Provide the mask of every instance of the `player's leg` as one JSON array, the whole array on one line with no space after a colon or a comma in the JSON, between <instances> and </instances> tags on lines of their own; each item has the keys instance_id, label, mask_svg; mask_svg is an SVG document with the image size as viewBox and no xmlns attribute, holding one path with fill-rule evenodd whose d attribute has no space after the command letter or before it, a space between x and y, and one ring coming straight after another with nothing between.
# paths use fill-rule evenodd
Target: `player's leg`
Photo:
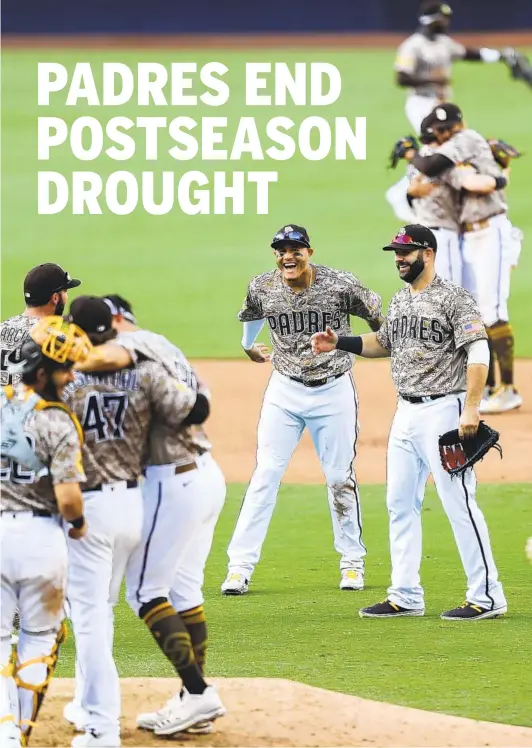
<instances>
[{"instance_id":1,"label":"player's leg","mask_svg":"<svg viewBox=\"0 0 532 748\"><path fill-rule=\"evenodd\" d=\"M80 540L67 539L69 555L68 582L67 593L73 631L75 636L77 668L82 674L81 695L81 704L88 716L85 726L85 735L79 736L80 741L86 740L92 731L108 740L110 745L119 745L120 719L120 684L109 638L109 606L116 524L120 517L116 516L111 495L105 491L84 493L84 504L88 527L87 535Z\"/></svg>"},{"instance_id":2,"label":"player's leg","mask_svg":"<svg viewBox=\"0 0 532 748\"><path fill-rule=\"evenodd\" d=\"M17 520L11 521L4 515L0 521L0 554L2 571L0 593L0 745L13 748L20 746L19 711L19 702L17 688L13 677L14 673L11 639L13 627L13 617L18 605L16 588L18 580L16 569L18 554L23 547L20 543L22 538L15 538L11 529Z\"/></svg>"},{"instance_id":3,"label":"player's leg","mask_svg":"<svg viewBox=\"0 0 532 748\"><path fill-rule=\"evenodd\" d=\"M317 452L325 476L333 529L335 549L340 553L341 587L345 589L363 589L365 547L362 538L362 514L358 487L353 465L358 433L358 399L352 375L348 373L331 383L315 389L307 389L305 420ZM348 586L350 578L353 582Z\"/></svg>"},{"instance_id":4,"label":"player's leg","mask_svg":"<svg viewBox=\"0 0 532 748\"><path fill-rule=\"evenodd\" d=\"M65 640L66 629L63 623L67 572L67 546L58 519L32 518L28 521L24 538L24 558L20 560L22 567L19 580L20 633L17 648L16 670L15 679L17 684L20 709L20 725L26 741L37 725L37 718L56 667L60 644Z\"/></svg>"},{"instance_id":5,"label":"player's leg","mask_svg":"<svg viewBox=\"0 0 532 748\"><path fill-rule=\"evenodd\" d=\"M178 611L189 635L196 662L204 676L207 645L207 621L203 603L203 583L205 566L212 544L215 527L225 500L226 486L222 472L210 455L206 454L199 458L200 467L194 485L190 484L183 488L183 497L188 501L200 502L203 509L201 526L194 535L193 542L188 544L183 555L170 591L169 599L174 609ZM139 714L137 718L137 726L143 729L154 730L168 712L172 712L175 696L167 704L157 711ZM212 732L212 721L205 721L188 730L197 734L207 734Z\"/></svg>"},{"instance_id":6,"label":"player's leg","mask_svg":"<svg viewBox=\"0 0 532 748\"><path fill-rule=\"evenodd\" d=\"M429 463L439 497L450 522L461 559L467 578L466 600L473 605L478 606L492 615L506 610L506 602L492 553L488 529L483 514L476 501L476 479L473 469L469 470L460 478L452 478L442 467L438 444L438 439L441 434L458 427L460 414L463 407L464 395L450 395L426 405L416 406L422 409L416 429L416 438L425 458Z\"/></svg>"},{"instance_id":7,"label":"player's leg","mask_svg":"<svg viewBox=\"0 0 532 748\"><path fill-rule=\"evenodd\" d=\"M248 582L258 561L276 503L279 487L289 461L304 429L304 421L297 413L296 397L298 384L287 378L274 372L266 391L259 421L257 437L257 464L243 500L233 535L228 550L228 576L222 587L223 594L239 594L247 589Z\"/></svg>"},{"instance_id":8,"label":"player's leg","mask_svg":"<svg viewBox=\"0 0 532 748\"><path fill-rule=\"evenodd\" d=\"M191 639L183 620L170 601L170 589L173 583L183 555L189 546L194 544L196 535L200 527L205 497L205 486L199 477L200 468L177 475L175 465L167 465L147 470L148 480L144 488L144 525L142 531L142 541L131 558L126 572L127 601L137 615L144 621L162 652L181 679L188 693L200 695L206 691L207 685L196 661Z\"/></svg>"},{"instance_id":9,"label":"player's leg","mask_svg":"<svg viewBox=\"0 0 532 748\"><path fill-rule=\"evenodd\" d=\"M400 401L390 431L387 452L387 479L386 498L389 517L389 530L392 571L387 600L361 610L360 614L364 617L393 617L399 615L424 615L424 593L420 579L420 569L422 554L422 535L421 512L429 470L421 458L411 437L411 422L416 417L414 405Z\"/></svg>"},{"instance_id":10,"label":"player's leg","mask_svg":"<svg viewBox=\"0 0 532 748\"><path fill-rule=\"evenodd\" d=\"M458 285L462 285L462 260L457 233L447 229L432 229L437 239L437 250L435 258L435 269L437 274L441 277Z\"/></svg>"},{"instance_id":11,"label":"player's leg","mask_svg":"<svg viewBox=\"0 0 532 748\"><path fill-rule=\"evenodd\" d=\"M498 413L512 410L522 406L522 398L515 388L514 377L514 336L512 327L509 321L508 303L510 291L510 277L515 255L515 249L513 245L512 227L505 214L491 219L495 236L493 244L498 261L492 271L493 286L490 292L491 305L485 307L486 322L492 356L498 363L500 378L500 385L482 405L481 413Z\"/></svg>"}]
</instances>

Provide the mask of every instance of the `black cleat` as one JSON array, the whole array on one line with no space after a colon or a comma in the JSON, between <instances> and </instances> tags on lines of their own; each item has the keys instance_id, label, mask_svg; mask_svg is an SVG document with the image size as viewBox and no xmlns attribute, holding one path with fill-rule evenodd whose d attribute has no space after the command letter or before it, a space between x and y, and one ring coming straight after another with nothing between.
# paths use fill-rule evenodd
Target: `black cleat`
<instances>
[{"instance_id":1,"label":"black cleat","mask_svg":"<svg viewBox=\"0 0 532 748\"><path fill-rule=\"evenodd\" d=\"M417 616L424 616L424 609L409 609L401 607L388 600L386 600L371 606L360 609L359 613L360 617L371 617L375 618Z\"/></svg>"},{"instance_id":2,"label":"black cleat","mask_svg":"<svg viewBox=\"0 0 532 748\"><path fill-rule=\"evenodd\" d=\"M440 615L440 619L451 621L462 621L479 620L489 618L495 618L504 615L507 611L506 605L490 610L466 601L464 604L456 608L445 612Z\"/></svg>"}]
</instances>

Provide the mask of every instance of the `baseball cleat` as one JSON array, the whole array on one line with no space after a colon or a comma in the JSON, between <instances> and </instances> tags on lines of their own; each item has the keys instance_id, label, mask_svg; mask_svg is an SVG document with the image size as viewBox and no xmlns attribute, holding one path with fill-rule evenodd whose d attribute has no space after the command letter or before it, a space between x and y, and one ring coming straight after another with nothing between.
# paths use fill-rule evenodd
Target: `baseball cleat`
<instances>
[{"instance_id":1,"label":"baseball cleat","mask_svg":"<svg viewBox=\"0 0 532 748\"><path fill-rule=\"evenodd\" d=\"M154 728L155 735L170 735L181 732L200 723L214 720L225 715L226 711L222 703L215 686L208 686L202 694L191 694L185 690L180 700L174 699L171 712Z\"/></svg>"},{"instance_id":2,"label":"baseball cleat","mask_svg":"<svg viewBox=\"0 0 532 748\"><path fill-rule=\"evenodd\" d=\"M85 709L80 705L73 701L66 704L63 710L63 716L66 721L73 725L76 731L83 732L89 718L89 716Z\"/></svg>"},{"instance_id":3,"label":"baseball cleat","mask_svg":"<svg viewBox=\"0 0 532 748\"><path fill-rule=\"evenodd\" d=\"M242 595L248 592L249 588L249 581L244 574L236 572L230 572L221 587L221 594L231 596Z\"/></svg>"},{"instance_id":4,"label":"baseball cleat","mask_svg":"<svg viewBox=\"0 0 532 748\"><path fill-rule=\"evenodd\" d=\"M359 591L364 589L364 571L351 568L342 570L341 580L339 586L340 590L350 590Z\"/></svg>"},{"instance_id":5,"label":"baseball cleat","mask_svg":"<svg viewBox=\"0 0 532 748\"><path fill-rule=\"evenodd\" d=\"M418 609L408 609L397 605L388 600L386 600L371 606L360 609L359 613L360 617L381 618L391 617L422 616L424 615L424 608Z\"/></svg>"},{"instance_id":6,"label":"baseball cleat","mask_svg":"<svg viewBox=\"0 0 532 748\"><path fill-rule=\"evenodd\" d=\"M214 730L213 721L202 721L184 730L185 733L193 735L201 735L212 734Z\"/></svg>"},{"instance_id":7,"label":"baseball cleat","mask_svg":"<svg viewBox=\"0 0 532 748\"><path fill-rule=\"evenodd\" d=\"M103 733L99 733L92 729L84 733L75 737L71 744L72 748L120 748L121 742L119 734L115 732Z\"/></svg>"},{"instance_id":8,"label":"baseball cleat","mask_svg":"<svg viewBox=\"0 0 532 748\"><path fill-rule=\"evenodd\" d=\"M487 400L483 399L479 409L481 414L495 414L507 412L519 408L523 403L523 399L513 386L500 386Z\"/></svg>"},{"instance_id":9,"label":"baseball cleat","mask_svg":"<svg viewBox=\"0 0 532 748\"><path fill-rule=\"evenodd\" d=\"M463 605L443 613L439 616L442 620L455 621L463 621L478 620L503 616L507 611L506 605L490 610L466 601Z\"/></svg>"},{"instance_id":10,"label":"baseball cleat","mask_svg":"<svg viewBox=\"0 0 532 748\"><path fill-rule=\"evenodd\" d=\"M181 696L180 693L168 700L166 704L158 711L147 713L142 713L137 716L136 721L137 727L141 729L153 731L157 725L167 718L171 716L174 710L178 708L181 700Z\"/></svg>"}]
</instances>

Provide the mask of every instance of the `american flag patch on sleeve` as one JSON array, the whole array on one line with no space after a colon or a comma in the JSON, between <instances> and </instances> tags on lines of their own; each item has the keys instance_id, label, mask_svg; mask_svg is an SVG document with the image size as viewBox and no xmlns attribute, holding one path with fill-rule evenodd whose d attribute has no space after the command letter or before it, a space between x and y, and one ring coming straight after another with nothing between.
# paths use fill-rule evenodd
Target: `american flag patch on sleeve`
<instances>
[{"instance_id":1,"label":"american flag patch on sleeve","mask_svg":"<svg viewBox=\"0 0 532 748\"><path fill-rule=\"evenodd\" d=\"M466 333L472 333L483 332L485 328L484 329L484 324L480 321L475 321L467 323L463 327L463 331Z\"/></svg>"}]
</instances>

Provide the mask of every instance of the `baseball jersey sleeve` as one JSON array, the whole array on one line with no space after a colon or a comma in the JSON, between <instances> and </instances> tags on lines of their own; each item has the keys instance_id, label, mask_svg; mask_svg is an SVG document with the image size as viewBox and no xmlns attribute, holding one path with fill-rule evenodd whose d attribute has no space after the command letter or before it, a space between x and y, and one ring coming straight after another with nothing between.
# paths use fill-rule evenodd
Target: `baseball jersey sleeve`
<instances>
[{"instance_id":1,"label":"baseball jersey sleeve","mask_svg":"<svg viewBox=\"0 0 532 748\"><path fill-rule=\"evenodd\" d=\"M463 289L459 290L450 306L449 317L453 329L454 341L457 349L466 344L472 343L477 340L487 339L487 335L485 327L482 321L480 311L474 299L468 292Z\"/></svg>"},{"instance_id":2,"label":"baseball jersey sleeve","mask_svg":"<svg viewBox=\"0 0 532 748\"><path fill-rule=\"evenodd\" d=\"M252 280L248 286L248 290L241 309L238 315L238 319L242 322L246 322L260 320L264 318L262 307L257 291L254 280Z\"/></svg>"},{"instance_id":3,"label":"baseball jersey sleeve","mask_svg":"<svg viewBox=\"0 0 532 748\"><path fill-rule=\"evenodd\" d=\"M53 414L52 423L53 432L60 431L61 437L52 448L53 449L49 469L53 485L68 483L82 483L86 481L83 465L80 441L75 427L70 417L66 413L58 412Z\"/></svg>"},{"instance_id":4,"label":"baseball jersey sleeve","mask_svg":"<svg viewBox=\"0 0 532 748\"><path fill-rule=\"evenodd\" d=\"M193 408L197 395L195 390L176 378L169 375L161 365L153 362L141 364L143 371L143 376L148 384L149 397L152 409L157 419L172 429L177 430Z\"/></svg>"},{"instance_id":5,"label":"baseball jersey sleeve","mask_svg":"<svg viewBox=\"0 0 532 748\"><path fill-rule=\"evenodd\" d=\"M380 296L363 285L354 275L346 274L347 280L347 284L344 301L345 305L345 310L348 314L359 317L369 323L378 321L381 317L382 309L382 301Z\"/></svg>"},{"instance_id":6,"label":"baseball jersey sleeve","mask_svg":"<svg viewBox=\"0 0 532 748\"><path fill-rule=\"evenodd\" d=\"M456 41L449 37L445 37L446 42L448 50L452 60L457 60L464 59L466 53L466 49L464 45Z\"/></svg>"},{"instance_id":7,"label":"baseball jersey sleeve","mask_svg":"<svg viewBox=\"0 0 532 748\"><path fill-rule=\"evenodd\" d=\"M376 334L378 343L387 350L391 350L391 343L389 331L389 325L388 314L384 319L384 320L380 328Z\"/></svg>"},{"instance_id":8,"label":"baseball jersey sleeve","mask_svg":"<svg viewBox=\"0 0 532 748\"><path fill-rule=\"evenodd\" d=\"M411 37L408 37L399 47L397 51L394 67L396 71L411 74L415 72L417 64L417 52L415 40Z\"/></svg>"}]
</instances>

